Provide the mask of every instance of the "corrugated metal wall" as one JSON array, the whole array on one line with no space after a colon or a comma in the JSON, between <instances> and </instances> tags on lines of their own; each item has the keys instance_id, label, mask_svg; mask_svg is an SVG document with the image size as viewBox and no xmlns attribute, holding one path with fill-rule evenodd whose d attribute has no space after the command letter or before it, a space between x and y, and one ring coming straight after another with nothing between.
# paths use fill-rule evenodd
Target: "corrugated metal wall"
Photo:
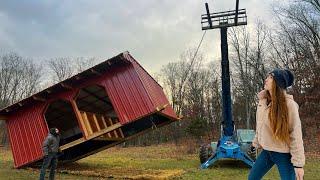
<instances>
[{"instance_id":1,"label":"corrugated metal wall","mask_svg":"<svg viewBox=\"0 0 320 180\"><path fill-rule=\"evenodd\" d=\"M148 94L152 102L154 107L157 107L169 104L162 113L166 115L176 119L177 117L175 113L163 91L162 87L149 75L133 57L129 54L125 54L124 56L132 63L135 69L138 74L143 85L146 89L146 91Z\"/></svg>"},{"instance_id":2,"label":"corrugated metal wall","mask_svg":"<svg viewBox=\"0 0 320 180\"><path fill-rule=\"evenodd\" d=\"M121 124L125 124L129 122L133 121L154 111L155 109L151 101L138 76L132 65L119 68L115 71L109 72L106 76L105 80L101 83L106 87L108 95L114 106L114 108L118 115Z\"/></svg>"},{"instance_id":3,"label":"corrugated metal wall","mask_svg":"<svg viewBox=\"0 0 320 180\"><path fill-rule=\"evenodd\" d=\"M41 148L43 139L47 136L47 124L43 121L43 117L42 113L45 107L45 103L38 103L31 107L26 108L22 111L20 111L9 117L10 120L7 121L7 126L12 152L14 159L14 164L16 168L20 166L29 163L42 157L42 153Z\"/></svg>"}]
</instances>

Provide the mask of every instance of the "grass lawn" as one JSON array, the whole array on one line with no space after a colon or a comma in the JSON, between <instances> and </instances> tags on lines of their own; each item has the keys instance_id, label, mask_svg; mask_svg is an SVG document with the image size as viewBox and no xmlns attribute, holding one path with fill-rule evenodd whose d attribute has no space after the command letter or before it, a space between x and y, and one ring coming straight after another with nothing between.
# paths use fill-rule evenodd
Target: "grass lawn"
<instances>
[{"instance_id":1,"label":"grass lawn","mask_svg":"<svg viewBox=\"0 0 320 180\"><path fill-rule=\"evenodd\" d=\"M73 163L58 168L57 179L104 179L108 178L121 179L205 179L246 179L249 169L241 163L232 161L226 161L220 162L212 168L204 170L200 170L198 156L196 153L190 154L186 153L186 148L182 146L168 145L158 145L160 146L137 147L122 148L118 147L111 148ZM0 148L0 179L37 179L39 175L39 170L29 168L17 170L13 168L13 160L10 150ZM305 169L305 180L320 179L320 156L308 154ZM277 169L273 168L263 179L279 179Z\"/></svg>"}]
</instances>

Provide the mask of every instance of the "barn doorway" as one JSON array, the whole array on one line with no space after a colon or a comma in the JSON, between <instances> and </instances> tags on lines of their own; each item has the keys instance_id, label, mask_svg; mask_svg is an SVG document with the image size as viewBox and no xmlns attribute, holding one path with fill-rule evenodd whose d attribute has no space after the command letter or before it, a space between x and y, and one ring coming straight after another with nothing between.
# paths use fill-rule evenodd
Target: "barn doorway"
<instances>
[{"instance_id":1,"label":"barn doorway","mask_svg":"<svg viewBox=\"0 0 320 180\"><path fill-rule=\"evenodd\" d=\"M119 119L109 98L104 87L99 85L92 85L80 89L79 93L75 100L85 126L84 131L86 131L87 136L93 136L98 133L109 127L119 123ZM122 132L116 132L120 130L116 130L112 133L107 134L109 138L116 138L123 137Z\"/></svg>"},{"instance_id":2,"label":"barn doorway","mask_svg":"<svg viewBox=\"0 0 320 180\"><path fill-rule=\"evenodd\" d=\"M69 143L82 137L83 137L82 131L80 130L77 118L70 102L63 100L57 100L51 103L50 103L45 113L45 118L49 129L55 127L59 129L61 134L60 145L63 145Z\"/></svg>"}]
</instances>

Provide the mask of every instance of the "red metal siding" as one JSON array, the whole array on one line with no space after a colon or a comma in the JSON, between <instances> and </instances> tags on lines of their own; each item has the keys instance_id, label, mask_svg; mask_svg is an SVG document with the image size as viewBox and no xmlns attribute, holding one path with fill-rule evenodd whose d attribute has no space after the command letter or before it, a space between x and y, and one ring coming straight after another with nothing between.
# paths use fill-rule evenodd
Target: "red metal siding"
<instances>
[{"instance_id":1,"label":"red metal siding","mask_svg":"<svg viewBox=\"0 0 320 180\"><path fill-rule=\"evenodd\" d=\"M112 103L117 114L118 114L120 123L123 124L130 122L149 114L156 110L152 103L150 98L148 96L146 91L143 87L142 84L132 66L124 66L112 71L105 75L105 79L102 84L106 87L107 93Z\"/></svg>"},{"instance_id":2,"label":"red metal siding","mask_svg":"<svg viewBox=\"0 0 320 180\"><path fill-rule=\"evenodd\" d=\"M125 54L125 57L132 62L133 65L138 75L152 102L154 107L157 107L169 104L169 102L165 95L161 86L144 70L137 61L135 61L133 57L128 54ZM170 105L168 105L162 112L162 113L175 119L177 119L177 117L174 111Z\"/></svg>"},{"instance_id":3,"label":"red metal siding","mask_svg":"<svg viewBox=\"0 0 320 180\"><path fill-rule=\"evenodd\" d=\"M12 151L14 159L14 163L15 167L19 167L25 164L27 164L35 160L42 158L42 153L41 148L43 140L47 134L47 126L43 119L42 112L45 106L46 105L38 103L31 107L26 108L22 111L19 111L14 114L14 116L11 116L7 122L7 126L9 134Z\"/></svg>"}]
</instances>

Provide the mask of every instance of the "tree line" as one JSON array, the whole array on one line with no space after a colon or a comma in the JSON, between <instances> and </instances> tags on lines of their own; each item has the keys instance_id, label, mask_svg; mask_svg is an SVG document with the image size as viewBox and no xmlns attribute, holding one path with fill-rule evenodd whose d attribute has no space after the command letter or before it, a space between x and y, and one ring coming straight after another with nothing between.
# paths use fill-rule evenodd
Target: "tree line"
<instances>
[{"instance_id":1,"label":"tree line","mask_svg":"<svg viewBox=\"0 0 320 180\"><path fill-rule=\"evenodd\" d=\"M316 150L320 143L320 127L319 118L320 100L319 85L320 62L319 58L320 52L319 48L320 26L320 4L318 0L300 0L292 2L288 5L276 5L271 8L275 19L272 26L267 25L257 18L252 29L245 27L230 28L228 32L229 54L231 79L233 116L236 128L255 128L255 115L257 100L256 94L262 90L267 73L276 67L289 69L295 74L295 83L289 90L299 105L304 138L307 146L306 151ZM210 140L216 140L220 137L221 113L221 78L220 61L204 62L204 53L198 53L197 57L193 60L195 49L189 49L181 54L179 61L169 63L161 68L160 82L164 88L177 114L184 117L182 121L174 123L164 130L157 130L150 135L146 135L141 139L132 144L139 144L143 142L147 144L157 143L160 141L185 142L191 138L195 139L197 144ZM168 134L163 138L164 131Z\"/></svg>"},{"instance_id":2,"label":"tree line","mask_svg":"<svg viewBox=\"0 0 320 180\"><path fill-rule=\"evenodd\" d=\"M257 19L254 23L253 28L243 27L230 28L228 32L229 54L231 79L233 116L236 128L255 128L255 114L257 99L256 95L263 87L265 77L274 67L290 69L295 74L295 83L289 90L299 105L303 131L306 144L320 143L320 124L318 120L320 105L319 81L320 65L320 46L320 5L318 0L296 0L287 5L279 5L271 7L275 19L272 26L268 25ZM191 48L181 53L179 59L164 65L155 77L162 86L177 115L183 117L183 120L173 123L166 128L160 128L127 143L134 145L143 145L166 142L182 143L189 139L195 139L197 143L208 140L217 140L220 136L221 114L221 78L220 61L208 61L205 53L200 51L194 58L196 49ZM71 58L52 58L45 65L37 64L29 59L24 58L14 53L10 53L0 57L0 107L4 107L32 94L49 85L63 80L93 65L98 61L94 58L74 58L71 62ZM49 69L51 81L43 78L47 76L43 69ZM6 135L2 135L1 143L7 143ZM310 145L310 150L317 147ZM2 128L4 123L0 121Z\"/></svg>"},{"instance_id":3,"label":"tree line","mask_svg":"<svg viewBox=\"0 0 320 180\"><path fill-rule=\"evenodd\" d=\"M97 63L97 58L85 58L81 57L77 58L52 58L46 61L37 62L35 59L27 58L23 57L16 53L12 52L0 55L0 107L1 109L12 104L32 95L33 94L52 85L68 78L75 74L84 70L92 66ZM4 121L0 121L0 144L4 145L8 145L8 140L7 133Z\"/></svg>"}]
</instances>

